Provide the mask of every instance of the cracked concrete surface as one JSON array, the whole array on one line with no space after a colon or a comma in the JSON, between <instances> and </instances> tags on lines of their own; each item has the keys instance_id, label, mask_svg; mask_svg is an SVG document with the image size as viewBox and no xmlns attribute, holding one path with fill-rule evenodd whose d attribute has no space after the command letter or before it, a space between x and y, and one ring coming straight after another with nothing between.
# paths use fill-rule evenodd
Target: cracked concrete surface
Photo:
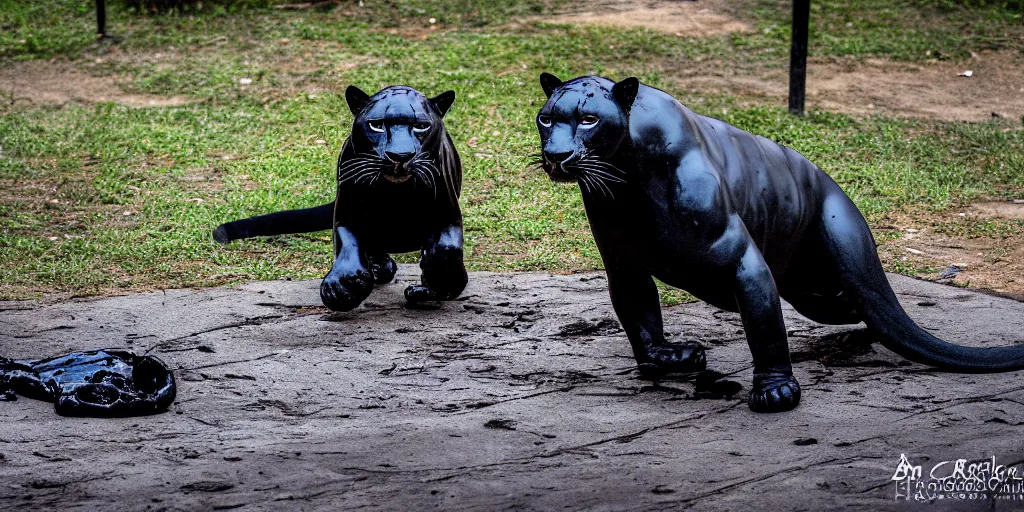
<instances>
[{"instance_id":1,"label":"cracked concrete surface","mask_svg":"<svg viewBox=\"0 0 1024 512\"><path fill-rule=\"evenodd\" d=\"M891 478L902 452L915 464L995 455L999 463L1021 466L1024 456L1024 382L1021 374L957 375L939 373L901 360L853 328L815 325L786 308L796 374L804 386L803 404L790 414L754 415L744 405L752 369L738 316L697 303L665 309L666 329L675 339L694 338L708 346L709 368L730 374L745 387L734 399L697 399L692 380L638 381L628 346L611 309L603 275L474 274L463 298L434 309L407 309L401 294L418 269L403 265L396 284L379 288L357 311L335 315L320 307L316 281L251 283L233 288L182 290L54 304L0 301L0 355L27 359L98 347L125 347L157 354L176 370L180 393L170 412L147 418L81 419L56 417L50 404L24 399L0 405L0 509L208 510L213 509L425 510L429 509L728 510L912 509L929 505L895 502ZM948 340L977 345L1022 343L1023 303L891 275L910 316ZM939 509L991 509L991 503L946 501ZM1024 502L996 502L997 510L1024 509Z\"/></svg>"}]
</instances>

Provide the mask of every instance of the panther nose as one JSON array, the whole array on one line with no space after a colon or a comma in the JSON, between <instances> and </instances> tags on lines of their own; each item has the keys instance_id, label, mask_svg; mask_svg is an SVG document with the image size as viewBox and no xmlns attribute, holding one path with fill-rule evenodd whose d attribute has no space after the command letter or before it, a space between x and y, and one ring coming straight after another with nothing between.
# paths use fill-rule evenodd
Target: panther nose
<instances>
[{"instance_id":1,"label":"panther nose","mask_svg":"<svg viewBox=\"0 0 1024 512\"><path fill-rule=\"evenodd\" d=\"M387 151L386 155L391 161L399 164L403 164L407 163L414 157L415 153L411 152L404 152L400 153Z\"/></svg>"},{"instance_id":2,"label":"panther nose","mask_svg":"<svg viewBox=\"0 0 1024 512\"><path fill-rule=\"evenodd\" d=\"M560 164L562 163L573 155L573 151L561 152L553 152L545 151L544 156L551 162Z\"/></svg>"}]
</instances>

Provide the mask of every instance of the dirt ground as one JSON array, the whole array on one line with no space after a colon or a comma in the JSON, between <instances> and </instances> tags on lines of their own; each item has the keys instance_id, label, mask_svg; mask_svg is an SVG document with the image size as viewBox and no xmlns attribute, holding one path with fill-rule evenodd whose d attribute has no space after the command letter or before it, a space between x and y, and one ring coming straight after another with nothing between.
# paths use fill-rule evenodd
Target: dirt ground
<instances>
[{"instance_id":1,"label":"dirt ground","mask_svg":"<svg viewBox=\"0 0 1024 512\"><path fill-rule=\"evenodd\" d=\"M703 0L699 2L686 1L598 0L579 4L558 16L542 18L546 22L628 27L638 27L661 31L683 37L709 37L729 33L750 31L751 27L733 16L730 2L719 0Z\"/></svg>"},{"instance_id":2,"label":"dirt ground","mask_svg":"<svg viewBox=\"0 0 1024 512\"><path fill-rule=\"evenodd\" d=\"M991 221L999 222L1024 219L1024 200L979 202L941 214L944 218L926 215L896 215L891 220L891 225L874 227L876 234L896 230L898 237L879 243L879 254L885 262L909 261L920 267L938 268L939 272L926 277L951 284L990 291L1024 301L1024 232L1004 236L981 236L977 237L953 236L937 228L942 225Z\"/></svg>"},{"instance_id":3,"label":"dirt ground","mask_svg":"<svg viewBox=\"0 0 1024 512\"><path fill-rule=\"evenodd\" d=\"M1024 59L1019 52L1003 51L977 54L970 62L931 62L917 64L875 59L833 62L812 58L808 64L806 108L864 115L874 114L949 121L984 121L998 118L1016 120L1024 119ZM703 93L722 92L743 96L775 99L783 105L788 94L788 67L768 69L720 68L713 65L701 65L686 69L675 70L677 83L682 88ZM971 76L960 76L970 70Z\"/></svg>"},{"instance_id":4,"label":"dirt ground","mask_svg":"<svg viewBox=\"0 0 1024 512\"><path fill-rule=\"evenodd\" d=\"M0 94L9 98L13 102L25 101L33 104L52 105L60 105L68 103L89 103L112 102L135 107L151 107L184 105L193 100L180 96L167 96L127 93L118 86L116 76L100 76L87 73L72 63L60 60L23 62L0 68Z\"/></svg>"},{"instance_id":5,"label":"dirt ground","mask_svg":"<svg viewBox=\"0 0 1024 512\"><path fill-rule=\"evenodd\" d=\"M27 359L100 346L151 350L176 370L179 397L169 412L147 418L81 419L54 416L52 405L24 399L0 403L0 510L208 510L212 509L405 510L675 510L916 509L926 504L896 502L893 475L902 453L916 465L995 456L998 463L1019 467L1024 461L1024 388L1018 374L960 375L938 373L904 361L849 328L816 325L785 309L796 373L803 385L803 405L788 414L751 414L744 402L752 372L738 317L698 303L666 308L666 329L675 339L698 339L708 347L709 367L728 374L745 389L731 399L703 398L689 381L638 381L625 339L612 312L603 274L570 275L473 273L465 296L438 309L407 309L400 293L418 274L416 267L402 265L397 283L377 290L363 306L347 314L330 314L320 307L316 281L280 281L204 290L180 290L60 303L0 302L0 355ZM1019 344L1023 303L897 276L890 277L904 305L919 324L953 341L974 345ZM1024 509L1024 502L944 501L939 509Z\"/></svg>"}]
</instances>

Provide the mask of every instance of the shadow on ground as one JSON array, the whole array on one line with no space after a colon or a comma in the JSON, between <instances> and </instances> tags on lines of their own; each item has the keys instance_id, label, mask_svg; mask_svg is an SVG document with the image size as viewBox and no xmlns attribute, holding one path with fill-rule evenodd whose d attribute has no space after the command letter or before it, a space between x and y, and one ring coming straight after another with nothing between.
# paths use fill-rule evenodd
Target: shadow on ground
<instances>
[{"instance_id":1,"label":"shadow on ground","mask_svg":"<svg viewBox=\"0 0 1024 512\"><path fill-rule=\"evenodd\" d=\"M0 508L141 510L304 508L319 509L530 509L642 510L696 508L707 510L822 508L882 509L924 505L895 503L892 476L902 453L916 464L994 455L1002 465L1024 461L1024 384L1019 373L987 376L941 374L902 360L854 329L820 326L786 310L797 376L804 385L804 403L790 414L754 415L744 405L752 370L738 317L698 303L666 309L666 328L676 339L693 338L707 344L709 365L745 386L733 399L699 399L691 381L646 382L637 379L627 345L612 312L603 275L474 274L464 298L432 310L407 309L400 293L417 276L415 267L403 266L397 283L377 290L357 311L337 315L320 308L316 281L252 283L234 288L182 290L54 304L0 302L0 356L30 358L95 347L125 347L157 354L176 370L180 398L166 415L125 419L75 419L55 416L50 404L23 399L0 406ZM967 345L1020 343L1023 303L897 276L889 276L910 314L928 329ZM975 501L943 504L975 509L986 504Z\"/></svg>"}]
</instances>

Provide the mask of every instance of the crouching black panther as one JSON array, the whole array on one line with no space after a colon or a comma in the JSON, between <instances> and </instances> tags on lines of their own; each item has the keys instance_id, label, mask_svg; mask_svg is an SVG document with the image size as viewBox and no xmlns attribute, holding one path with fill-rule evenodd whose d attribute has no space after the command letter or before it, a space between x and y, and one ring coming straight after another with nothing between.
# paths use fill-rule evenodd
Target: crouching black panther
<instances>
[{"instance_id":1,"label":"crouching black panther","mask_svg":"<svg viewBox=\"0 0 1024 512\"><path fill-rule=\"evenodd\" d=\"M398 266L388 253L420 251L421 284L407 287L405 297L410 302L453 300L463 291L469 279L463 261L462 216L458 200L461 189L462 172L460 159L442 121L455 99L455 92L449 91L428 99L412 88L401 86L388 87L371 96L351 85L346 92L346 100L355 117L350 136L344 144L337 163L337 189L335 201L318 207L278 212L222 224L212 234L221 244L239 238L319 231L333 228L334 264L322 282L320 292L324 305L335 311L348 311L359 305L370 293L374 285L388 283L394 278Z\"/></svg>"},{"instance_id":2,"label":"crouching black panther","mask_svg":"<svg viewBox=\"0 0 1024 512\"><path fill-rule=\"evenodd\" d=\"M795 151L717 120L694 114L668 94L629 78L617 83L595 76L580 77L564 83L551 74L542 74L540 83L549 98L536 117L543 149L542 166L553 181L579 182L588 219L606 269L611 300L643 373L648 376L705 369L704 349L696 342L668 343L664 337L658 292L652 276L725 310L740 313L754 362L754 378L748 404L756 412L780 412L797 407L801 390L792 370L779 295L809 319L826 324L850 324L864 321L884 346L909 359L949 371L979 373L1024 369L1024 347L969 348L944 342L918 327L902 309L884 274L869 227L855 205L830 177Z\"/></svg>"}]
</instances>

